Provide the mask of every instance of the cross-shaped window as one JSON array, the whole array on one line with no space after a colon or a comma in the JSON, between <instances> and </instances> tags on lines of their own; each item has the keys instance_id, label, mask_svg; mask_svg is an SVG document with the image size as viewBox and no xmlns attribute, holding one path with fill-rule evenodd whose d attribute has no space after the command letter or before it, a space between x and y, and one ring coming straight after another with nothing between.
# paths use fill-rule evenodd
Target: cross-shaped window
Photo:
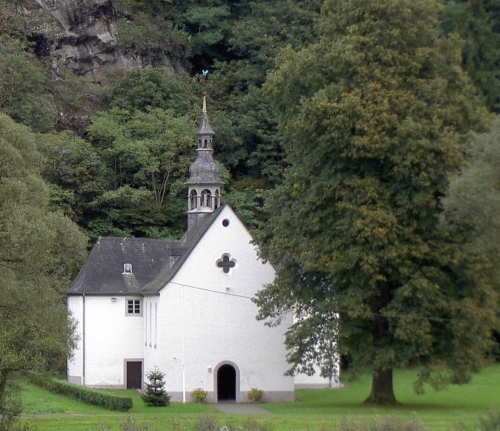
<instances>
[{"instance_id":1,"label":"cross-shaped window","mask_svg":"<svg viewBox=\"0 0 500 431\"><path fill-rule=\"evenodd\" d=\"M217 266L221 268L222 268L224 273L228 273L231 267L232 269L236 264L233 259L231 261L228 255L223 255L222 259L217 261Z\"/></svg>"}]
</instances>

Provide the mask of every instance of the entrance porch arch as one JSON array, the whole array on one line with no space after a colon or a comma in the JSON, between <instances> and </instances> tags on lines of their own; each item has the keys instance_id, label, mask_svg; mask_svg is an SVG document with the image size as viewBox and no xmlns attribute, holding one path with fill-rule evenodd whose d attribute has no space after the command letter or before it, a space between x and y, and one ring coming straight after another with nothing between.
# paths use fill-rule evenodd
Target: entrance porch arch
<instances>
[{"instance_id":1,"label":"entrance porch arch","mask_svg":"<svg viewBox=\"0 0 500 431\"><path fill-rule=\"evenodd\" d=\"M223 401L238 401L239 387L239 377L240 375L238 367L233 363L229 362L223 362L216 367L215 375L217 392L216 399L218 402Z\"/></svg>"}]
</instances>

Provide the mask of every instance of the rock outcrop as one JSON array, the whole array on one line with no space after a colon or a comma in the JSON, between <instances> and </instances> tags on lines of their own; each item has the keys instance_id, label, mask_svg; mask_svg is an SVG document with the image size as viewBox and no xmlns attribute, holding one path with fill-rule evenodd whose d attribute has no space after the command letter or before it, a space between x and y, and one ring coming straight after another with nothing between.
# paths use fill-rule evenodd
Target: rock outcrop
<instances>
[{"instance_id":1,"label":"rock outcrop","mask_svg":"<svg viewBox=\"0 0 500 431\"><path fill-rule=\"evenodd\" d=\"M53 69L58 75L71 70L78 75L90 77L94 82L107 85L110 72L117 70L125 71L137 67L146 66L140 57L127 54L120 48L117 27L118 21L124 18L123 11L119 11L117 0L26 0L18 7L18 11L27 17L32 34L30 38L34 43L37 56L51 56Z\"/></svg>"}]
</instances>

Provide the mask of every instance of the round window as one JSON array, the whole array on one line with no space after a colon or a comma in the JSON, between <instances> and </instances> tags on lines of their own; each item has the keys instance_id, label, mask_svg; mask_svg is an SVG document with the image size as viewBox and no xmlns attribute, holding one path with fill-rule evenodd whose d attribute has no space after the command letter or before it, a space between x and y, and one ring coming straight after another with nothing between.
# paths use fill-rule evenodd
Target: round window
<instances>
[{"instance_id":1,"label":"round window","mask_svg":"<svg viewBox=\"0 0 500 431\"><path fill-rule=\"evenodd\" d=\"M222 222L222 225L225 227L229 226L230 222L228 219L224 219Z\"/></svg>"}]
</instances>

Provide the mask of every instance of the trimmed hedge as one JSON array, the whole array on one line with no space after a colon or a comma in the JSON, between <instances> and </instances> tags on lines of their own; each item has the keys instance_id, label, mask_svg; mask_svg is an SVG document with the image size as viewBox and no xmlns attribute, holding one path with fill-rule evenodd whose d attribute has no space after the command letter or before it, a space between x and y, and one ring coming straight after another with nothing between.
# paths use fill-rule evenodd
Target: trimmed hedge
<instances>
[{"instance_id":1,"label":"trimmed hedge","mask_svg":"<svg viewBox=\"0 0 500 431\"><path fill-rule=\"evenodd\" d=\"M32 374L29 376L32 383L45 389L53 393L87 404L100 407L105 409L123 412L129 411L133 406L133 402L131 398L119 397L113 396L92 391L84 387L73 386L65 382L59 381L36 374Z\"/></svg>"}]
</instances>

